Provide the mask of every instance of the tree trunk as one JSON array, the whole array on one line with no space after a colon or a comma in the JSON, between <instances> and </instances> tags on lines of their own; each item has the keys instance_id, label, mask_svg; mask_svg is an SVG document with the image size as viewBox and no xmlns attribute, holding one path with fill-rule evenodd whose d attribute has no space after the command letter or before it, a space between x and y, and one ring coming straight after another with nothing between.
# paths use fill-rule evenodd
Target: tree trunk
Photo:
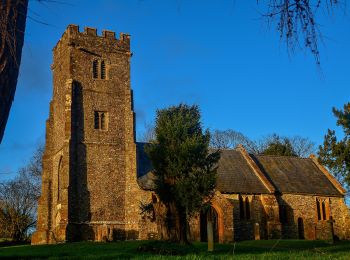
<instances>
[{"instance_id":1,"label":"tree trunk","mask_svg":"<svg viewBox=\"0 0 350 260\"><path fill-rule=\"evenodd\" d=\"M179 210L179 218L178 216L179 222L179 242L182 244L189 244L189 242L187 236L187 229L188 225L187 218L186 209L183 208Z\"/></svg>"},{"instance_id":2,"label":"tree trunk","mask_svg":"<svg viewBox=\"0 0 350 260\"><path fill-rule=\"evenodd\" d=\"M10 110L13 100L16 88L23 45L27 11L28 4L28 0L0 0L0 28L1 32L0 39L0 143L1 143Z\"/></svg>"}]
</instances>

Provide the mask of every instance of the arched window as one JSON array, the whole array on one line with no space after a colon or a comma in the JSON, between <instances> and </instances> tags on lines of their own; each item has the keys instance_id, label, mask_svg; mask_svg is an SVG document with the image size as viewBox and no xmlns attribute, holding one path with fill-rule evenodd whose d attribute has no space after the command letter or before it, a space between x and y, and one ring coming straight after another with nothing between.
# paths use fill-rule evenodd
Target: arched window
<instances>
[{"instance_id":1,"label":"arched window","mask_svg":"<svg viewBox=\"0 0 350 260\"><path fill-rule=\"evenodd\" d=\"M317 214L318 220L321 220L321 212L320 203L318 199L316 201L317 210Z\"/></svg>"},{"instance_id":2,"label":"arched window","mask_svg":"<svg viewBox=\"0 0 350 260\"><path fill-rule=\"evenodd\" d=\"M101 61L101 79L105 79L106 78L105 63L104 61Z\"/></svg>"},{"instance_id":3,"label":"arched window","mask_svg":"<svg viewBox=\"0 0 350 260\"><path fill-rule=\"evenodd\" d=\"M105 123L105 113L101 112L100 115L100 124L101 124L100 128L101 130L105 130L105 126L106 128Z\"/></svg>"},{"instance_id":4,"label":"arched window","mask_svg":"<svg viewBox=\"0 0 350 260\"><path fill-rule=\"evenodd\" d=\"M100 120L100 115L98 111L95 111L94 114L94 127L95 129L99 129L100 128L99 124Z\"/></svg>"},{"instance_id":5,"label":"arched window","mask_svg":"<svg viewBox=\"0 0 350 260\"><path fill-rule=\"evenodd\" d=\"M239 205L240 215L240 219L242 219L242 221L245 217L244 208L244 204L243 199L241 195L239 195Z\"/></svg>"},{"instance_id":6,"label":"arched window","mask_svg":"<svg viewBox=\"0 0 350 260\"><path fill-rule=\"evenodd\" d=\"M157 199L156 195L152 193L152 201L154 204L158 202Z\"/></svg>"},{"instance_id":7,"label":"arched window","mask_svg":"<svg viewBox=\"0 0 350 260\"><path fill-rule=\"evenodd\" d=\"M109 129L108 128L108 112L102 111L94 111L94 129L105 130Z\"/></svg>"},{"instance_id":8,"label":"arched window","mask_svg":"<svg viewBox=\"0 0 350 260\"><path fill-rule=\"evenodd\" d=\"M59 197L61 196L60 191L60 175L62 174L62 170L63 166L62 159L63 157L61 156L59 161L57 173L57 202L60 202L61 198Z\"/></svg>"},{"instance_id":9,"label":"arched window","mask_svg":"<svg viewBox=\"0 0 350 260\"><path fill-rule=\"evenodd\" d=\"M246 215L246 219L249 220L250 220L250 205L248 197L246 197L245 200Z\"/></svg>"},{"instance_id":10,"label":"arched window","mask_svg":"<svg viewBox=\"0 0 350 260\"><path fill-rule=\"evenodd\" d=\"M326 210L325 203L323 200L322 205L322 214L323 220L326 220Z\"/></svg>"},{"instance_id":11,"label":"arched window","mask_svg":"<svg viewBox=\"0 0 350 260\"><path fill-rule=\"evenodd\" d=\"M93 63L93 78L97 79L98 77L98 60L94 60Z\"/></svg>"}]
</instances>

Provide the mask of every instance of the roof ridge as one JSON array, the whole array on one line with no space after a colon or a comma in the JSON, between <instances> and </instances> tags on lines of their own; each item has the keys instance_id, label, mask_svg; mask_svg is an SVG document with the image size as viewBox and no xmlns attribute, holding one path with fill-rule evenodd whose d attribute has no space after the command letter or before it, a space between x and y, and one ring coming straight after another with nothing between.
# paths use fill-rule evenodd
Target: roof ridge
<instances>
[{"instance_id":1,"label":"roof ridge","mask_svg":"<svg viewBox=\"0 0 350 260\"><path fill-rule=\"evenodd\" d=\"M312 155L311 153L310 158L316 166L326 177L337 190L344 196L346 193L346 191L342 186L336 179L323 165L319 163L317 158L313 153Z\"/></svg>"},{"instance_id":2,"label":"roof ridge","mask_svg":"<svg viewBox=\"0 0 350 260\"><path fill-rule=\"evenodd\" d=\"M262 183L267 189L270 193L274 193L276 190L274 186L267 178L260 168L254 161L250 156L243 146L244 145L240 145L237 147L237 151L239 151L248 164L252 169L255 174Z\"/></svg>"},{"instance_id":3,"label":"roof ridge","mask_svg":"<svg viewBox=\"0 0 350 260\"><path fill-rule=\"evenodd\" d=\"M252 154L255 156L264 157L268 157L283 158L288 158L303 159L310 160L310 158L309 157L305 157L291 156L277 155L273 155L257 154Z\"/></svg>"}]
</instances>

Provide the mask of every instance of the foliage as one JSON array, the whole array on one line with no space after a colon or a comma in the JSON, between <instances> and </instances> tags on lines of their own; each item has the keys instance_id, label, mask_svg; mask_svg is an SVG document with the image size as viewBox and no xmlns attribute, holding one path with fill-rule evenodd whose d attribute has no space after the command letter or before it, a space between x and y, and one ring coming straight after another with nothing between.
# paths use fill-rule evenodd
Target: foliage
<instances>
[{"instance_id":1,"label":"foliage","mask_svg":"<svg viewBox=\"0 0 350 260\"><path fill-rule=\"evenodd\" d=\"M335 176L345 187L349 188L350 182L350 103L344 104L343 110L339 109L333 108L333 113L337 120L336 124L342 128L344 136L342 139L338 140L337 136L335 131L328 129L328 131L324 138L323 145L319 146L319 161L329 169Z\"/></svg>"},{"instance_id":2,"label":"foliage","mask_svg":"<svg viewBox=\"0 0 350 260\"><path fill-rule=\"evenodd\" d=\"M342 241L332 245L324 241L288 240L260 240L258 241L246 241L228 244L216 244L215 251L211 253L207 252L207 244L197 242L190 246L174 244L162 241L124 241L108 243L99 243L85 242L35 246L21 246L0 248L0 258L15 259L45 259L49 258L80 259L233 259L327 259L349 259L350 245L347 241Z\"/></svg>"},{"instance_id":3,"label":"foliage","mask_svg":"<svg viewBox=\"0 0 350 260\"><path fill-rule=\"evenodd\" d=\"M28 232L35 227L36 219L36 215L37 201L40 195L41 160L43 151L43 147L40 145L27 165L19 170L19 175L12 180L6 181L0 183L0 228L5 236L10 238L15 241L22 241L26 240Z\"/></svg>"},{"instance_id":4,"label":"foliage","mask_svg":"<svg viewBox=\"0 0 350 260\"><path fill-rule=\"evenodd\" d=\"M232 149L236 148L238 144L242 144L249 153L260 154L292 156L307 157L314 152L315 148L314 143L307 138L301 137L299 136L285 137L274 134L266 136L258 140L252 140L247 137L241 133L230 129L228 130L216 130L212 131L211 136L210 146L213 148L222 149Z\"/></svg>"},{"instance_id":5,"label":"foliage","mask_svg":"<svg viewBox=\"0 0 350 260\"><path fill-rule=\"evenodd\" d=\"M155 190L160 200L167 207L169 239L183 243L187 243L187 229L189 217L198 212L211 197L215 188L216 178L216 164L220 157L219 152L209 153L209 146L210 136L209 131L203 132L200 120L200 113L197 106L189 106L181 103L180 105L157 111L156 126L155 130L156 136L155 142L151 143L146 147L146 151L153 165L156 178L155 183L156 187Z\"/></svg>"},{"instance_id":6,"label":"foliage","mask_svg":"<svg viewBox=\"0 0 350 260\"><path fill-rule=\"evenodd\" d=\"M274 134L269 138L268 138L264 148L262 149L261 154L268 155L293 156L297 156L292 146L291 142L288 138L284 137L281 137L275 134Z\"/></svg>"}]
</instances>

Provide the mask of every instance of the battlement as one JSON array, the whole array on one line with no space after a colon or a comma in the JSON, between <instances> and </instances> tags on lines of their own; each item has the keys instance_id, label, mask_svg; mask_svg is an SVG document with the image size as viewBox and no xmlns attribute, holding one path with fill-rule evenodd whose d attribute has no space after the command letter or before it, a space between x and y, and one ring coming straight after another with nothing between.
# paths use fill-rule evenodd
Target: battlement
<instances>
[{"instance_id":1,"label":"battlement","mask_svg":"<svg viewBox=\"0 0 350 260\"><path fill-rule=\"evenodd\" d=\"M86 35L94 37L99 37L109 39L113 39L123 41L129 41L130 39L130 34L120 33L119 39L116 38L116 33L112 31L108 30L102 30L102 34L100 35L98 35L97 30L96 28L90 27L84 27L84 31L81 32L78 25L76 25L70 24L72 25L68 25L67 30L66 28L65 34L67 31L68 35L72 36L80 34Z\"/></svg>"},{"instance_id":2,"label":"battlement","mask_svg":"<svg viewBox=\"0 0 350 260\"><path fill-rule=\"evenodd\" d=\"M67 27L61 38L57 43L53 50L55 50L61 46L63 42L69 42L69 44L78 44L83 42L87 43L90 42L90 44L95 45L93 42L95 40L106 46L106 48L116 48L124 51L126 50L130 50L130 34L120 33L119 38L116 37L116 33L114 31L106 30L102 30L102 34L99 36L97 29L92 27L84 27L84 31L80 31L79 26L71 24L67 26Z\"/></svg>"}]
</instances>

